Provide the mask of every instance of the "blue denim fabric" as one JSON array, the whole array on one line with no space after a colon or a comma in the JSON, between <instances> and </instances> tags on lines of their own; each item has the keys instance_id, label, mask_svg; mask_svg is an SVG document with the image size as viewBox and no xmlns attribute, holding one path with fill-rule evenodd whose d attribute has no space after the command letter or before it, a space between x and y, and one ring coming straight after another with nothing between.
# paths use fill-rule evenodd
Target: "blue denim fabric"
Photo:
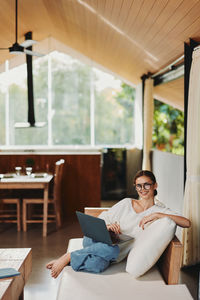
<instances>
[{"instance_id":1,"label":"blue denim fabric","mask_svg":"<svg viewBox=\"0 0 200 300\"><path fill-rule=\"evenodd\" d=\"M72 268L76 271L83 271L95 273L99 273L103 271L109 266L112 261L116 260L119 254L119 249L118 245L112 246L99 242L96 242L91 239L87 237L84 237L83 242L83 247L85 248L75 251L71 252L71 261L70 263Z\"/></svg>"}]
</instances>

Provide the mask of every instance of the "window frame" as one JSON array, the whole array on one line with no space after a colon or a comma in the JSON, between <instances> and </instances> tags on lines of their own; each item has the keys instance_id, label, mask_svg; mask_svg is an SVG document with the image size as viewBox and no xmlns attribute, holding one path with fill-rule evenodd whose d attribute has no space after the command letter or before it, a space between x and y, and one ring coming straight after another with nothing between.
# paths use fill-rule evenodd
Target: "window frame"
<instances>
[{"instance_id":1,"label":"window frame","mask_svg":"<svg viewBox=\"0 0 200 300\"><path fill-rule=\"evenodd\" d=\"M6 88L5 107L6 107L5 120L5 144L0 146L0 150L5 151L24 151L22 152L30 151L34 152L43 151L47 152L58 151L95 151L100 149L109 148L125 148L129 149L134 147L135 145L131 143L123 144L101 144L95 145L95 104L94 87L94 83L93 72L91 72L90 81L90 91L91 89L90 98L90 145L80 145L76 144L68 145L52 145L52 120L51 116L52 112L52 81L51 62L52 60L51 53L47 54L48 58L48 72L47 76L48 80L48 120L47 124L48 128L48 139L47 145L11 145L9 135L10 130L9 119L9 81ZM115 76L118 79L123 80L114 74L97 65L93 61L90 64L91 70L93 67L102 71ZM5 61L5 72L8 79L9 77L9 61ZM133 135L136 139L136 136L138 132L133 123ZM134 106L136 105L137 97L134 100ZM131 84L134 89L136 87ZM130 82L126 83L130 85ZM134 120L134 114L133 117Z\"/></svg>"}]
</instances>

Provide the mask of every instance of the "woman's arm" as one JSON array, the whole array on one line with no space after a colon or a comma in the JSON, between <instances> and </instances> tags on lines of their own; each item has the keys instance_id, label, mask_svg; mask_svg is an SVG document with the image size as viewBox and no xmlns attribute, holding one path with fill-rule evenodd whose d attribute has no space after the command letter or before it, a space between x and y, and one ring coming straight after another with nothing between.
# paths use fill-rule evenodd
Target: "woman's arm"
<instances>
[{"instance_id":1,"label":"woman's arm","mask_svg":"<svg viewBox=\"0 0 200 300\"><path fill-rule=\"evenodd\" d=\"M168 217L172 219L177 225L182 227L184 228L188 228L192 225L191 224L190 220L186 218L181 216L175 215L166 214L157 212L158 213L153 213L147 216L143 217L139 224L140 228L141 226L143 230L144 229L144 225L148 223L164 217Z\"/></svg>"}]
</instances>

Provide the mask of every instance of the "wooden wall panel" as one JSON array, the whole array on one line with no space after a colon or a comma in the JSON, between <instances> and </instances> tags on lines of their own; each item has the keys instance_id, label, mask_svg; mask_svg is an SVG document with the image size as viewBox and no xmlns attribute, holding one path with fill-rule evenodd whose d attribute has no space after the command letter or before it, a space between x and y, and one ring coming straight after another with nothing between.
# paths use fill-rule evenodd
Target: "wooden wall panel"
<instances>
[{"instance_id":1,"label":"wooden wall panel","mask_svg":"<svg viewBox=\"0 0 200 300\"><path fill-rule=\"evenodd\" d=\"M21 155L13 154L11 155L0 155L0 173L10 172L14 171L15 166L21 166L25 169L27 159L32 159L34 162L33 168L33 172L38 171L45 171L54 172L54 165L56 161L62 158L65 159L65 164L64 168L62 185L63 205L63 213L64 217L74 215L75 210L79 210L83 211L84 206L100 206L100 155L85 155L87 154L79 155L55 155L49 154L51 155L40 154L42 155L29 154Z\"/></svg>"}]
</instances>

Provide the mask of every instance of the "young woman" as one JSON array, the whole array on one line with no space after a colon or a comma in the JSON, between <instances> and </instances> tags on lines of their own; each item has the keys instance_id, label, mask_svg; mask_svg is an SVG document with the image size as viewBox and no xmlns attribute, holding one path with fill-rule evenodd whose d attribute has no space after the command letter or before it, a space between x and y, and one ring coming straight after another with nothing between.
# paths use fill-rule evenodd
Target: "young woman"
<instances>
[{"instance_id":1,"label":"young woman","mask_svg":"<svg viewBox=\"0 0 200 300\"><path fill-rule=\"evenodd\" d=\"M126 234L135 238L140 234L141 230L144 230L148 223L152 222L160 218L167 217L171 218L177 225L185 228L190 227L191 223L188 219L172 211L160 202L154 200L157 193L157 183L154 175L152 172L145 170L141 170L136 175L133 182L139 196L139 200L128 198L122 200L105 212L102 212L98 217L105 220L108 230L114 231L116 234L121 233ZM84 237L83 242L83 249L67 253L56 260L52 261L45 266L51 270L51 276L55 278L59 275L62 270L66 265L70 264L75 271L85 271L97 273L101 272L107 268L110 264L112 262L116 261L119 255L120 250L118 245L112 246L99 242L96 242L89 238Z\"/></svg>"}]
</instances>

